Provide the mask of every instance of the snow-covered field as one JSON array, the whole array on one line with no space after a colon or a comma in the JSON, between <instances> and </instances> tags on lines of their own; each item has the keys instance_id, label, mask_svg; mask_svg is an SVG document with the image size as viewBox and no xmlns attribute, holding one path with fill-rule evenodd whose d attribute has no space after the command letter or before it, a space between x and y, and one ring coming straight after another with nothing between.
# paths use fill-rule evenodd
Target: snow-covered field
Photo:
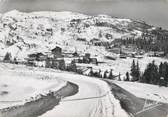
<instances>
[{"instance_id":1,"label":"snow-covered field","mask_svg":"<svg viewBox=\"0 0 168 117\"><path fill-rule=\"evenodd\" d=\"M8 101L7 99L15 101L24 99L24 97L28 97L33 95L33 94L41 91L43 92L49 90L53 90L57 89L62 83L61 87L67 81L69 81L78 85L79 87L79 91L76 95L64 98L54 109L49 111L40 117L56 117L54 116L64 117L114 117L112 116L119 117L128 117L127 113L122 109L121 108L118 100L114 98L113 94L112 94L108 85L103 81L99 80L95 78L89 78L89 77L61 71L53 70L54 69L36 68L28 67L20 65L16 65L6 64L1 63L0 65L2 77L0 78L1 84L0 86L7 86L6 90L10 93L6 95L3 95L9 98L3 98L3 96L0 97L1 101L5 100ZM7 104L2 106L2 101L1 103L1 108L3 107L10 106L13 104L11 103L5 103L3 104ZM5 90L5 87L2 89ZM6 85L3 84L8 84Z\"/></svg>"},{"instance_id":2,"label":"snow-covered field","mask_svg":"<svg viewBox=\"0 0 168 117\"><path fill-rule=\"evenodd\" d=\"M159 102L168 103L168 88L166 87L161 87L154 85L140 83L132 82L117 81L113 81L113 82L121 87L126 90L138 97L141 98L152 100L158 101Z\"/></svg>"},{"instance_id":3,"label":"snow-covered field","mask_svg":"<svg viewBox=\"0 0 168 117\"><path fill-rule=\"evenodd\" d=\"M89 64L77 64L80 66L85 67L90 66L88 67L93 67L93 69L98 71L100 68L102 72L106 70L110 71L111 68L113 70L113 74L115 75L119 75L120 72L122 80L125 77L126 73L126 72L130 72L131 66L134 59L136 63L138 60L141 72L145 72L144 71L148 63L152 63L150 62L155 61L155 62L158 66L161 62L168 62L168 59L157 57L149 57L145 55L144 56L142 59L134 58L127 57L126 59L117 58L116 60L112 60L102 59L103 62L105 62L97 65Z\"/></svg>"},{"instance_id":4,"label":"snow-covered field","mask_svg":"<svg viewBox=\"0 0 168 117\"><path fill-rule=\"evenodd\" d=\"M130 69L133 61L134 59L136 63L137 61L139 62L140 70L143 72L145 69L148 63L152 63L150 62L155 61L156 64L159 65L161 61L162 62L168 62L168 59L161 58L157 57L151 57L143 56L145 57L141 59L133 58L129 58L129 57L126 59L120 59L120 58L115 61L106 61L106 63L104 64L102 64L102 69L104 65L104 69L111 68L113 69L115 74L117 74L121 73L121 75L125 75L125 74L127 71L130 72Z\"/></svg>"},{"instance_id":5,"label":"snow-covered field","mask_svg":"<svg viewBox=\"0 0 168 117\"><path fill-rule=\"evenodd\" d=\"M28 101L33 100L40 94L46 94L50 92L48 91L56 91L62 87L66 85L66 82L62 80L55 79L51 79L54 77L50 77L50 79L46 79L44 78L49 78L47 74L39 73L41 72L34 70L33 72L31 69L25 68L21 66L19 68L19 66L15 68L15 66L7 64L2 64L1 62L0 67L0 108L10 107L11 106L23 104Z\"/></svg>"}]
</instances>

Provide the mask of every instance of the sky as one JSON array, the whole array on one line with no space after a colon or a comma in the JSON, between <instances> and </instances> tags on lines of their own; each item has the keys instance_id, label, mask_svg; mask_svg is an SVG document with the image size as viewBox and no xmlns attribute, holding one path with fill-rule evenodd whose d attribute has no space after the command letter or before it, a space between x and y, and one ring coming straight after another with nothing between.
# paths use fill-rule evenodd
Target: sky
<instances>
[{"instance_id":1,"label":"sky","mask_svg":"<svg viewBox=\"0 0 168 117\"><path fill-rule=\"evenodd\" d=\"M42 11L40 10L47 11L51 11L49 10L56 11L69 11L78 12L90 15L105 14L118 17L145 20L146 22L156 26L160 26L164 28L168 29L168 0L0 0L0 12L2 13L15 9L26 12L37 11Z\"/></svg>"}]
</instances>

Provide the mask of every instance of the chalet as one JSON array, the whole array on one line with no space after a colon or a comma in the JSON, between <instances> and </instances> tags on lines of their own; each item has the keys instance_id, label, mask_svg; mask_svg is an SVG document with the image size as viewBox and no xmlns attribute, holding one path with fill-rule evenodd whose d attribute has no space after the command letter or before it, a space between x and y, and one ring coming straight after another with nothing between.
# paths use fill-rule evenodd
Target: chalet
<instances>
[{"instance_id":1,"label":"chalet","mask_svg":"<svg viewBox=\"0 0 168 117\"><path fill-rule=\"evenodd\" d=\"M65 68L65 63L64 59L61 58L57 59L51 58L47 58L46 61L46 67L48 68L52 68L64 70Z\"/></svg>"},{"instance_id":2,"label":"chalet","mask_svg":"<svg viewBox=\"0 0 168 117\"><path fill-rule=\"evenodd\" d=\"M34 54L29 54L27 59L26 57L27 63L27 65L34 66L38 66L45 67L45 61L47 57L47 56L42 53L32 53Z\"/></svg>"},{"instance_id":3,"label":"chalet","mask_svg":"<svg viewBox=\"0 0 168 117\"><path fill-rule=\"evenodd\" d=\"M75 51L72 55L74 56L72 57L79 57L79 54L76 52Z\"/></svg>"},{"instance_id":4,"label":"chalet","mask_svg":"<svg viewBox=\"0 0 168 117\"><path fill-rule=\"evenodd\" d=\"M164 57L165 55L165 53L163 52L156 52L154 53L155 57Z\"/></svg>"},{"instance_id":5,"label":"chalet","mask_svg":"<svg viewBox=\"0 0 168 117\"><path fill-rule=\"evenodd\" d=\"M102 42L98 39L96 38L92 38L94 39L90 40L91 44L95 46L102 46Z\"/></svg>"},{"instance_id":6,"label":"chalet","mask_svg":"<svg viewBox=\"0 0 168 117\"><path fill-rule=\"evenodd\" d=\"M89 41L92 43L101 41L99 39L95 38L94 38Z\"/></svg>"},{"instance_id":7,"label":"chalet","mask_svg":"<svg viewBox=\"0 0 168 117\"><path fill-rule=\"evenodd\" d=\"M106 59L112 60L116 60L116 58L111 56L105 56Z\"/></svg>"},{"instance_id":8,"label":"chalet","mask_svg":"<svg viewBox=\"0 0 168 117\"><path fill-rule=\"evenodd\" d=\"M78 41L86 42L86 38L77 38L77 42Z\"/></svg>"},{"instance_id":9,"label":"chalet","mask_svg":"<svg viewBox=\"0 0 168 117\"><path fill-rule=\"evenodd\" d=\"M37 61L44 61L46 59L46 55L42 54L44 53L38 52L40 53L36 53L30 54L28 55L29 59L31 59Z\"/></svg>"},{"instance_id":10,"label":"chalet","mask_svg":"<svg viewBox=\"0 0 168 117\"><path fill-rule=\"evenodd\" d=\"M26 62L27 60L26 65L31 66L35 66L35 58L25 58Z\"/></svg>"},{"instance_id":11,"label":"chalet","mask_svg":"<svg viewBox=\"0 0 168 117\"><path fill-rule=\"evenodd\" d=\"M53 31L52 28L47 28L46 31L51 32Z\"/></svg>"},{"instance_id":12,"label":"chalet","mask_svg":"<svg viewBox=\"0 0 168 117\"><path fill-rule=\"evenodd\" d=\"M85 57L84 55L83 60L84 63L88 63L89 65L90 61L90 54L89 53L85 53Z\"/></svg>"},{"instance_id":13,"label":"chalet","mask_svg":"<svg viewBox=\"0 0 168 117\"><path fill-rule=\"evenodd\" d=\"M97 58L90 58L90 63L95 64L97 65L98 63Z\"/></svg>"},{"instance_id":14,"label":"chalet","mask_svg":"<svg viewBox=\"0 0 168 117\"><path fill-rule=\"evenodd\" d=\"M148 55L150 57L164 57L165 55L165 53L163 52L149 52Z\"/></svg>"},{"instance_id":15,"label":"chalet","mask_svg":"<svg viewBox=\"0 0 168 117\"><path fill-rule=\"evenodd\" d=\"M144 57L140 55L136 56L135 57L135 58L140 59L142 59Z\"/></svg>"},{"instance_id":16,"label":"chalet","mask_svg":"<svg viewBox=\"0 0 168 117\"><path fill-rule=\"evenodd\" d=\"M112 39L114 37L112 35L107 33L105 36L107 39Z\"/></svg>"},{"instance_id":17,"label":"chalet","mask_svg":"<svg viewBox=\"0 0 168 117\"><path fill-rule=\"evenodd\" d=\"M74 57L79 57L79 54L77 52L71 53L73 52L67 53L65 53L65 52L61 54L65 57L71 58Z\"/></svg>"},{"instance_id":18,"label":"chalet","mask_svg":"<svg viewBox=\"0 0 168 117\"><path fill-rule=\"evenodd\" d=\"M90 64L90 63L95 64L97 65L98 63L97 58L91 58L90 55L91 57L90 53L85 53L85 54L82 59L75 60L75 62L79 63L83 63Z\"/></svg>"},{"instance_id":19,"label":"chalet","mask_svg":"<svg viewBox=\"0 0 168 117\"><path fill-rule=\"evenodd\" d=\"M81 59L74 59L74 62L77 63L81 63L80 60Z\"/></svg>"},{"instance_id":20,"label":"chalet","mask_svg":"<svg viewBox=\"0 0 168 117\"><path fill-rule=\"evenodd\" d=\"M62 53L62 56L68 58L72 58L73 57L73 53L69 52L71 53L64 53L66 52Z\"/></svg>"},{"instance_id":21,"label":"chalet","mask_svg":"<svg viewBox=\"0 0 168 117\"><path fill-rule=\"evenodd\" d=\"M54 56L54 58L61 58L62 56L62 48L58 47L57 45L55 48L51 50L51 51Z\"/></svg>"},{"instance_id":22,"label":"chalet","mask_svg":"<svg viewBox=\"0 0 168 117\"><path fill-rule=\"evenodd\" d=\"M126 59L128 57L124 54L120 54L120 58L122 59Z\"/></svg>"},{"instance_id":23,"label":"chalet","mask_svg":"<svg viewBox=\"0 0 168 117\"><path fill-rule=\"evenodd\" d=\"M167 86L167 84L164 77L160 77L159 84L159 86Z\"/></svg>"},{"instance_id":24,"label":"chalet","mask_svg":"<svg viewBox=\"0 0 168 117\"><path fill-rule=\"evenodd\" d=\"M52 28L47 28L45 34L43 35L51 35L49 36L53 35L53 31Z\"/></svg>"},{"instance_id":25,"label":"chalet","mask_svg":"<svg viewBox=\"0 0 168 117\"><path fill-rule=\"evenodd\" d=\"M83 58L84 57L80 57L73 59L75 63L84 63Z\"/></svg>"}]
</instances>

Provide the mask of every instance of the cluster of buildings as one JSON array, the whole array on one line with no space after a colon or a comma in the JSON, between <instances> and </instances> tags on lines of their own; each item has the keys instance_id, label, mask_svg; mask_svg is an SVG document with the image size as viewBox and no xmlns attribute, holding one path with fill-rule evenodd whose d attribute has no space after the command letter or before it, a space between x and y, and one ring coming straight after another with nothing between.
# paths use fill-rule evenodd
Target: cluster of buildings
<instances>
[{"instance_id":1,"label":"cluster of buildings","mask_svg":"<svg viewBox=\"0 0 168 117\"><path fill-rule=\"evenodd\" d=\"M26 57L26 64L30 66L36 66L50 68L59 69L63 70L66 69L66 65L67 67L65 60L66 62L66 57L69 58L70 54L71 54L71 60L75 62L76 63L94 64L98 64L97 58L91 58L89 53L85 53L85 55L83 56L79 56L77 52L71 53L65 53L62 52L62 48L61 48L57 46L55 48L50 51L52 52L44 53L46 54L40 52L38 53L29 54L28 57L27 59Z\"/></svg>"},{"instance_id":2,"label":"cluster of buildings","mask_svg":"<svg viewBox=\"0 0 168 117\"><path fill-rule=\"evenodd\" d=\"M161 52L158 51L154 51L156 52L149 52L148 55L150 57L164 57L165 56L165 52L159 51Z\"/></svg>"},{"instance_id":3,"label":"cluster of buildings","mask_svg":"<svg viewBox=\"0 0 168 117\"><path fill-rule=\"evenodd\" d=\"M63 58L62 51L63 50L59 47L57 46L53 49L52 49L50 53L45 53L45 54L40 52L38 53L29 54L28 57L27 59L26 57L27 65L33 66L37 66L50 68L63 69L65 68L65 62Z\"/></svg>"},{"instance_id":4,"label":"cluster of buildings","mask_svg":"<svg viewBox=\"0 0 168 117\"><path fill-rule=\"evenodd\" d=\"M92 58L90 54L91 53L85 53L85 55L77 58L73 60L76 62L74 63L81 63L90 64L94 64L98 65L98 61L97 58Z\"/></svg>"}]
</instances>

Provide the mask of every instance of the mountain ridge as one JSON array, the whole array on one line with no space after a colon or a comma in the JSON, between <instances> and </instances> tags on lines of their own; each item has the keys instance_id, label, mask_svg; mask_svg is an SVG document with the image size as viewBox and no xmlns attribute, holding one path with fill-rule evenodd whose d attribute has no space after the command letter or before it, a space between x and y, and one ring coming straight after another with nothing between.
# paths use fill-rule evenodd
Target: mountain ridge
<instances>
[{"instance_id":1,"label":"mountain ridge","mask_svg":"<svg viewBox=\"0 0 168 117\"><path fill-rule=\"evenodd\" d=\"M83 54L91 50L88 48L95 48L91 54L98 50L104 49L101 52L109 53L102 47L96 47L90 43L95 39L101 42L106 42L110 43L114 40L120 38L128 38L132 37L137 38L142 35L144 29L147 30L155 29L155 27L149 25L144 22L135 21L130 19L125 19L112 17L107 15L103 15L91 16L67 11L63 12L52 12L48 11L36 12L27 13L21 12L17 10L14 10L9 12L2 14L0 21L0 48L1 56L4 56L8 52L12 53L12 57L23 59L27 57L27 55L34 52L41 51L45 52L49 51L57 45L62 47L66 51L74 51L76 47L79 52ZM96 55L99 56L99 51Z\"/></svg>"}]
</instances>

